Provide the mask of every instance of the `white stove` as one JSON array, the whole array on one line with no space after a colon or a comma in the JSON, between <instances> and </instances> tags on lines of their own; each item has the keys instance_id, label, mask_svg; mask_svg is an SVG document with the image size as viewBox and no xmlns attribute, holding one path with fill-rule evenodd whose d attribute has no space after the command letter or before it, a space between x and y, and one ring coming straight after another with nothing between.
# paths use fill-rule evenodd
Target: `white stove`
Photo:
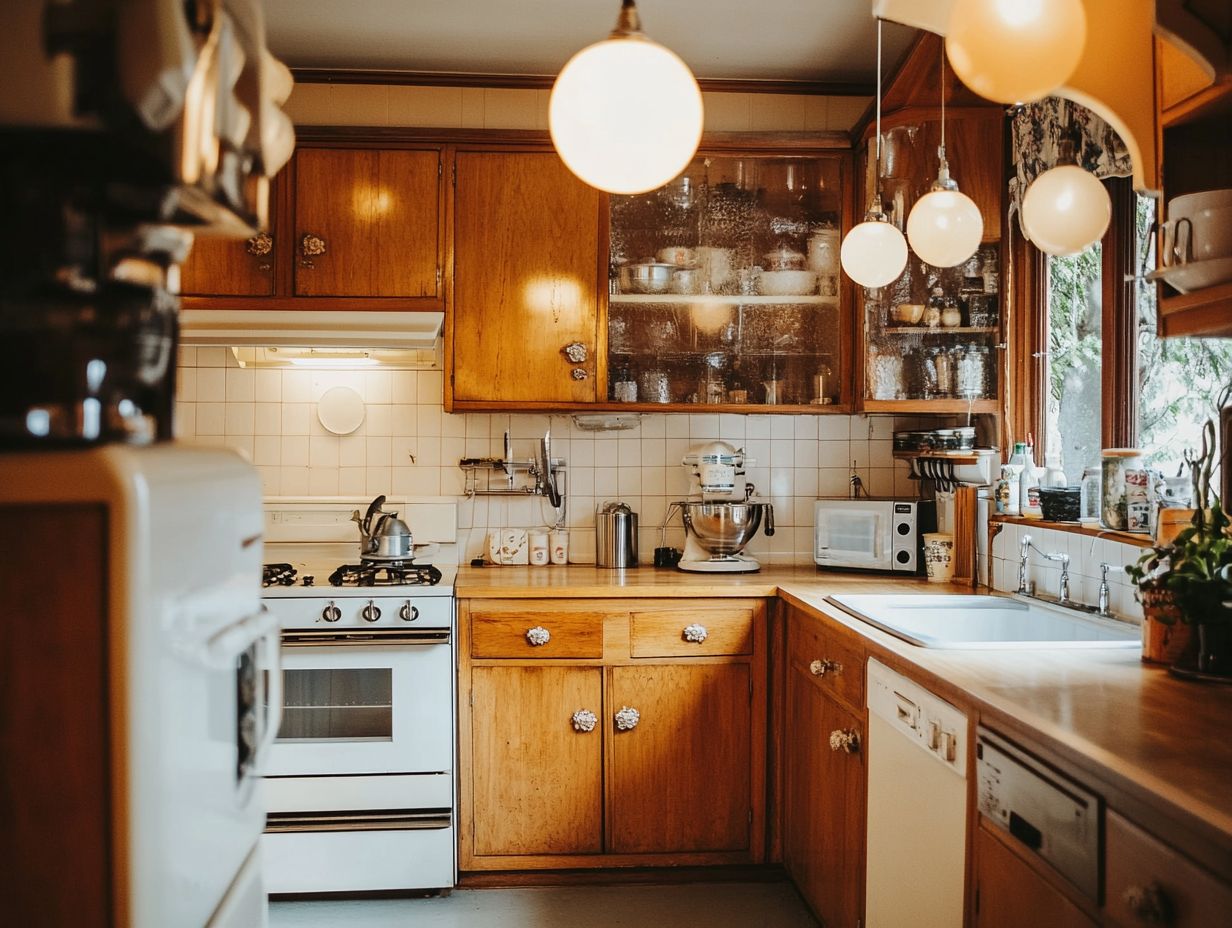
<instances>
[{"instance_id":1,"label":"white stove","mask_svg":"<svg viewBox=\"0 0 1232 928\"><path fill-rule=\"evenodd\" d=\"M281 627L284 692L283 723L269 757L267 789L270 811L263 842L269 891L276 894L441 889L453 886L456 877L454 759L455 678L453 581L456 575L456 503L434 499L389 500L415 535L414 557L404 561L362 561L352 512L366 510L369 500L322 499L308 500L274 499L266 501L266 583L261 599Z\"/></svg>"}]
</instances>

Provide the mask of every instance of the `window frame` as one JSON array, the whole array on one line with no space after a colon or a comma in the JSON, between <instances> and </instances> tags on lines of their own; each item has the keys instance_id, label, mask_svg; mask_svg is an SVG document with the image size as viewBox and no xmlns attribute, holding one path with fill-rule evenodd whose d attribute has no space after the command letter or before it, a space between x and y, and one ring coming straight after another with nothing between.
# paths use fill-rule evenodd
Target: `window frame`
<instances>
[{"instance_id":1,"label":"window frame","mask_svg":"<svg viewBox=\"0 0 1232 928\"><path fill-rule=\"evenodd\" d=\"M1101 401L1101 447L1136 447L1138 430L1136 286L1139 273L1136 234L1136 194L1129 178L1108 178L1103 181L1112 201L1112 219L1102 240ZM1032 434L1043 439L1046 434L1047 351L1049 342L1047 256L1025 239L1016 221L1009 222L1010 283L1009 287L1010 385L1005 449Z\"/></svg>"}]
</instances>

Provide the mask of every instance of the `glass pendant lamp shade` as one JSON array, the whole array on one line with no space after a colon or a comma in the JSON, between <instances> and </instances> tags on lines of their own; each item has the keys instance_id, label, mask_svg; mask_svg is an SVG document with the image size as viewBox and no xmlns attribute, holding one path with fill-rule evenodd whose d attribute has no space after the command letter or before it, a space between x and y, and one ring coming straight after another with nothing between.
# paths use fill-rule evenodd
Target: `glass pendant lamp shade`
<instances>
[{"instance_id":1,"label":"glass pendant lamp shade","mask_svg":"<svg viewBox=\"0 0 1232 928\"><path fill-rule=\"evenodd\" d=\"M981 213L971 198L957 190L934 189L915 204L908 218L906 229L911 248L926 263L935 267L953 267L968 260L978 248L983 236L983 221Z\"/></svg>"},{"instance_id":2,"label":"glass pendant lamp shade","mask_svg":"<svg viewBox=\"0 0 1232 928\"><path fill-rule=\"evenodd\" d=\"M1078 254L1102 238L1111 220L1111 201L1106 188L1094 175L1075 164L1062 164L1043 173L1028 187L1022 202L1022 220L1024 228L1033 243L1044 252L1056 256L1064 256Z\"/></svg>"},{"instance_id":3,"label":"glass pendant lamp shade","mask_svg":"<svg viewBox=\"0 0 1232 928\"><path fill-rule=\"evenodd\" d=\"M1004 103L1026 103L1047 96L1070 77L1082 57L1087 29L1085 9L1081 0L956 0L952 5L945 45L950 64L966 86L985 98Z\"/></svg>"},{"instance_id":4,"label":"glass pendant lamp shade","mask_svg":"<svg viewBox=\"0 0 1232 928\"><path fill-rule=\"evenodd\" d=\"M843 269L856 283L868 288L882 287L896 280L904 271L908 256L907 243L899 229L883 217L868 218L850 230L841 245L840 258Z\"/></svg>"},{"instance_id":5,"label":"glass pendant lamp shade","mask_svg":"<svg viewBox=\"0 0 1232 928\"><path fill-rule=\"evenodd\" d=\"M554 82L549 105L549 127L554 146L567 167L584 182L610 193L635 194L658 188L679 174L694 156L702 133L703 111L701 92L689 67L670 50L644 37L632 2L625 0L617 28L608 39L583 48L568 61Z\"/></svg>"}]
</instances>

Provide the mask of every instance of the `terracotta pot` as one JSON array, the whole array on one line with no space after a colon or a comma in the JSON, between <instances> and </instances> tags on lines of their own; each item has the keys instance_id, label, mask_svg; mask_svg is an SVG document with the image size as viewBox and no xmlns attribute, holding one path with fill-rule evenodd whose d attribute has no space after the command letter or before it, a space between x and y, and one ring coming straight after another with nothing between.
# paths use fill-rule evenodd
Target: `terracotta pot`
<instances>
[{"instance_id":1,"label":"terracotta pot","mask_svg":"<svg viewBox=\"0 0 1232 928\"><path fill-rule=\"evenodd\" d=\"M1168 591L1148 590L1142 592L1144 611L1142 627L1142 661L1169 665L1181 662L1189 652L1193 637L1190 626L1181 622L1179 609Z\"/></svg>"}]
</instances>

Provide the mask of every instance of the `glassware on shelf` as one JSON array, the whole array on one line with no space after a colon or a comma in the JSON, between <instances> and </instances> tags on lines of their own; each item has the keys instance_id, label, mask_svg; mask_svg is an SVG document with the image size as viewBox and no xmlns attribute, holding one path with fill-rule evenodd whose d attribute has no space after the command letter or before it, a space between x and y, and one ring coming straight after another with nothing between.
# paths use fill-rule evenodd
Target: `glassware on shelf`
<instances>
[{"instance_id":1,"label":"glassware on shelf","mask_svg":"<svg viewBox=\"0 0 1232 928\"><path fill-rule=\"evenodd\" d=\"M946 303L942 287L934 287L925 308L922 321L927 328L938 328L942 321L943 313Z\"/></svg>"},{"instance_id":2,"label":"glassware on shelf","mask_svg":"<svg viewBox=\"0 0 1232 928\"><path fill-rule=\"evenodd\" d=\"M822 355L812 378L812 395L810 399L810 405L828 405L833 402L832 395L834 383L833 371L828 361L829 356Z\"/></svg>"},{"instance_id":3,"label":"glassware on shelf","mask_svg":"<svg viewBox=\"0 0 1232 928\"><path fill-rule=\"evenodd\" d=\"M956 375L956 394L964 398L982 398L989 395L990 354L987 346L969 345L954 351L958 355Z\"/></svg>"},{"instance_id":4,"label":"glassware on shelf","mask_svg":"<svg viewBox=\"0 0 1232 928\"><path fill-rule=\"evenodd\" d=\"M949 349L938 347L935 351L933 358L936 371L936 396L941 397L951 397L954 392L955 380L954 359Z\"/></svg>"},{"instance_id":5,"label":"glassware on shelf","mask_svg":"<svg viewBox=\"0 0 1232 928\"><path fill-rule=\"evenodd\" d=\"M985 293L997 293L999 288L999 273L995 256L993 253L986 254L981 267L981 273L983 284L983 289Z\"/></svg>"},{"instance_id":6,"label":"glassware on shelf","mask_svg":"<svg viewBox=\"0 0 1232 928\"><path fill-rule=\"evenodd\" d=\"M640 372L638 379L638 392L642 402L666 404L672 402L671 378L667 370L660 367L653 367Z\"/></svg>"},{"instance_id":7,"label":"glassware on shelf","mask_svg":"<svg viewBox=\"0 0 1232 928\"><path fill-rule=\"evenodd\" d=\"M725 355L718 352L707 354L703 359L702 373L698 386L698 402L704 404L711 405L724 404L727 400L727 386L724 379L723 369L727 359Z\"/></svg>"},{"instance_id":8,"label":"glassware on shelf","mask_svg":"<svg viewBox=\"0 0 1232 928\"><path fill-rule=\"evenodd\" d=\"M726 389L728 402L734 404L746 404L752 400L749 382L744 374L742 362L737 359L733 364L728 375Z\"/></svg>"},{"instance_id":9,"label":"glassware on shelf","mask_svg":"<svg viewBox=\"0 0 1232 928\"><path fill-rule=\"evenodd\" d=\"M876 400L893 400L901 398L903 383L903 360L901 354L889 347L881 346L873 349L869 356L868 379L872 398Z\"/></svg>"},{"instance_id":10,"label":"glassware on shelf","mask_svg":"<svg viewBox=\"0 0 1232 928\"><path fill-rule=\"evenodd\" d=\"M616 372L613 390L613 399L618 402L637 402L638 396L638 385L628 367L623 367Z\"/></svg>"}]
</instances>

